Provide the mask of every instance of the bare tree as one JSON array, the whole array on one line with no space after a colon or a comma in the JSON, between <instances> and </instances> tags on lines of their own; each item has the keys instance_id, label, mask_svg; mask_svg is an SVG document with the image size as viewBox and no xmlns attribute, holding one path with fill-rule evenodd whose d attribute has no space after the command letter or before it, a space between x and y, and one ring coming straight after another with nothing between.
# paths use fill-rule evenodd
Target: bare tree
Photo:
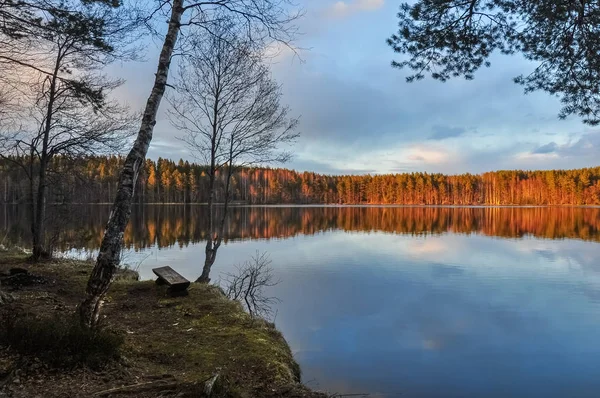
<instances>
[{"instance_id":1,"label":"bare tree","mask_svg":"<svg viewBox=\"0 0 600 398\"><path fill-rule=\"evenodd\" d=\"M109 80L100 73L102 68L118 56L119 46L123 44L121 18L114 7L103 5L80 5L73 3L67 13L61 8L45 10L50 14L44 22L44 29L39 28L35 48L30 51L26 49L13 55L11 67L16 68L21 80L9 82L20 89L20 124L4 132L0 148L0 155L23 169L29 179L32 221L31 226L33 241L33 259L37 260L50 255L45 243L46 206L48 186L48 171L53 157L116 151L123 147L125 137L131 133L133 120L125 108L108 99L108 94L122 83L117 80Z\"/></svg>"},{"instance_id":2,"label":"bare tree","mask_svg":"<svg viewBox=\"0 0 600 398\"><path fill-rule=\"evenodd\" d=\"M237 272L236 274L229 273L225 274L224 282L225 286L225 293L228 298L239 301L250 314L253 317L258 317L269 319L273 314L273 306L279 303L279 299L272 297L266 295L264 289L277 285L281 281L274 279L273 270L271 266L272 262L266 252L261 253L257 252L250 261L246 261L243 265L236 266Z\"/></svg>"},{"instance_id":3,"label":"bare tree","mask_svg":"<svg viewBox=\"0 0 600 398\"><path fill-rule=\"evenodd\" d=\"M116 196L101 245L95 267L88 282L86 299L82 302L79 308L82 324L91 327L96 325L103 298L107 291L120 261L124 232L129 220L134 189L140 169L143 165L152 136L158 110L166 89L171 61L176 52L180 31L184 27L192 26L209 32L216 16L228 18L234 25L242 28L246 33L248 38L256 42L276 41L288 44L296 32L292 22L299 16L297 12L290 14L287 7L291 4L289 0L227 0L211 1L159 0L151 15L160 15L167 10L169 22L159 58L155 80L146 105L136 140L124 163L120 176Z\"/></svg>"},{"instance_id":4,"label":"bare tree","mask_svg":"<svg viewBox=\"0 0 600 398\"><path fill-rule=\"evenodd\" d=\"M186 57L180 65L175 85L177 93L169 98L171 105L169 116L172 124L185 134L182 138L193 155L208 164L209 190L208 208L209 214L209 237L207 241L203 271L197 282L208 283L210 272L223 238L229 202L231 178L235 168L249 165L288 161L290 153L279 150L279 145L291 143L299 136L296 130L299 120L289 117L289 108L281 105L281 88L271 77L269 69L264 62L264 48L249 40L224 18L210 33L196 31ZM224 205L221 220L214 220L216 183L218 173L224 177Z\"/></svg>"}]
</instances>

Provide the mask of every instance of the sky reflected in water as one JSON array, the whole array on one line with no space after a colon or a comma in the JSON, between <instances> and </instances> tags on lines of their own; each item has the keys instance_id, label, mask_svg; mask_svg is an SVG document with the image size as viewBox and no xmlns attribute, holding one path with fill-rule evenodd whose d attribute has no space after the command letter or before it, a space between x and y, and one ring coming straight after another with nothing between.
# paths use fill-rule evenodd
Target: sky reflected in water
<instances>
[{"instance_id":1,"label":"sky reflected in water","mask_svg":"<svg viewBox=\"0 0 600 398\"><path fill-rule=\"evenodd\" d=\"M272 259L276 277L283 281L268 292L282 300L277 306L276 323L289 342L302 368L304 382L312 387L338 393L370 393L372 397L596 397L600 388L600 272L598 236L588 230L585 239L551 239L525 234L521 237L501 237L476 231L469 234L450 231L433 234L396 233L327 228L322 230L271 239L231 240L219 251L212 275L213 281L258 251L267 251ZM170 265L190 279L200 276L205 246L200 242L165 247L131 248L124 258L131 263L142 261L140 269L143 277L150 279L152 267ZM587 210L587 219L600 220L600 209Z\"/></svg>"},{"instance_id":2,"label":"sky reflected in water","mask_svg":"<svg viewBox=\"0 0 600 398\"><path fill-rule=\"evenodd\" d=\"M276 322L290 343L304 372L304 381L311 386L341 393L379 393L385 397L401 393L412 397L504 397L508 396L593 397L600 389L600 343L600 280L597 243L572 240L507 239L449 234L440 236L412 237L375 233L326 232L321 234L276 241L249 241L232 243L223 248L213 269L213 280L219 273L231 271L231 265L254 254L256 250L269 252L281 284L272 289L271 294L280 298ZM203 252L201 244L185 248L161 250L142 264L144 274L154 266L169 263L191 278L197 277Z\"/></svg>"},{"instance_id":3,"label":"sky reflected in water","mask_svg":"<svg viewBox=\"0 0 600 398\"><path fill-rule=\"evenodd\" d=\"M310 385L336 392L353 393L370 392L393 397L395 392L414 397L597 396L600 347L597 341L600 330L600 280L594 258L598 252L597 244L578 241L522 240L504 240L478 236L449 235L419 238L381 234L332 233L277 242L232 245L224 250L214 269L223 272L231 262L251 255L255 249L269 251L282 282L272 293L283 300L278 309L277 324L291 344L304 371L304 380Z\"/></svg>"}]
</instances>

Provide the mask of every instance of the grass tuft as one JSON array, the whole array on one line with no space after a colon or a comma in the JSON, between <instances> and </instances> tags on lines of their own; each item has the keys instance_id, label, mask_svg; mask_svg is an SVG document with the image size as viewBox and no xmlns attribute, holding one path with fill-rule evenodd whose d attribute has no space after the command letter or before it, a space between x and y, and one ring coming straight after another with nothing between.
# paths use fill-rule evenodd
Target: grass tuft
<instances>
[{"instance_id":1,"label":"grass tuft","mask_svg":"<svg viewBox=\"0 0 600 398\"><path fill-rule=\"evenodd\" d=\"M99 369L119 357L119 349L124 341L122 336L107 330L92 330L82 327L76 317L39 317L11 312L0 315L0 345L10 347L20 354L36 357L53 367L60 368L72 368L82 364L94 369Z\"/></svg>"}]
</instances>

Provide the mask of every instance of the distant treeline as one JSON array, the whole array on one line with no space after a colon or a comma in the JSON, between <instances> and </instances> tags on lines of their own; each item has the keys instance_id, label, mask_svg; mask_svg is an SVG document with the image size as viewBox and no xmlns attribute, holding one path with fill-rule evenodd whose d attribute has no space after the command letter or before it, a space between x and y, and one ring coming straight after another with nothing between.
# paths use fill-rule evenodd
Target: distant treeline
<instances>
[{"instance_id":1,"label":"distant treeline","mask_svg":"<svg viewBox=\"0 0 600 398\"><path fill-rule=\"evenodd\" d=\"M524 171L517 170L489 172L481 174L446 175L437 173L413 173L357 176L353 175L334 176L277 168L242 168L236 171L232 179L231 200L250 204L394 204L421 205L600 205L600 167L572 170ZM122 158L116 156L69 159L57 157L53 158L50 201L77 203L105 203L113 201ZM207 167L181 160L177 162L160 158L156 161L146 160L136 190L135 203L202 203L207 201ZM0 203L28 203L29 184L26 170L3 158L0 162ZM224 175L217 175L216 202L224 200Z\"/></svg>"}]
</instances>

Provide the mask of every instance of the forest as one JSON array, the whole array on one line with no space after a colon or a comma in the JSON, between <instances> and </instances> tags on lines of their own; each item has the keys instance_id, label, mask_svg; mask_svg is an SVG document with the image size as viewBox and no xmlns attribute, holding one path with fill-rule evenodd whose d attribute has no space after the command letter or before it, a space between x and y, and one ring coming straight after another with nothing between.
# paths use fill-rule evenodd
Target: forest
<instances>
[{"instance_id":1,"label":"forest","mask_svg":"<svg viewBox=\"0 0 600 398\"><path fill-rule=\"evenodd\" d=\"M521 170L498 171L475 174L445 175L438 173L415 173L376 175L328 175L277 168L240 167L235 169L231 178L229 201L241 204L391 204L416 205L600 205L600 167L566 170L525 171ZM90 156L76 158L54 157L50 169L50 203L111 203L114 198L123 158L118 156ZM157 161L146 159L136 185L134 203L204 203L208 201L209 185L208 166L181 160L177 162L159 157ZM0 164L0 203L25 203L28 199L28 181L22 170L9 159L1 159ZM226 174L217 169L214 194L216 203L225 201Z\"/></svg>"}]
</instances>

